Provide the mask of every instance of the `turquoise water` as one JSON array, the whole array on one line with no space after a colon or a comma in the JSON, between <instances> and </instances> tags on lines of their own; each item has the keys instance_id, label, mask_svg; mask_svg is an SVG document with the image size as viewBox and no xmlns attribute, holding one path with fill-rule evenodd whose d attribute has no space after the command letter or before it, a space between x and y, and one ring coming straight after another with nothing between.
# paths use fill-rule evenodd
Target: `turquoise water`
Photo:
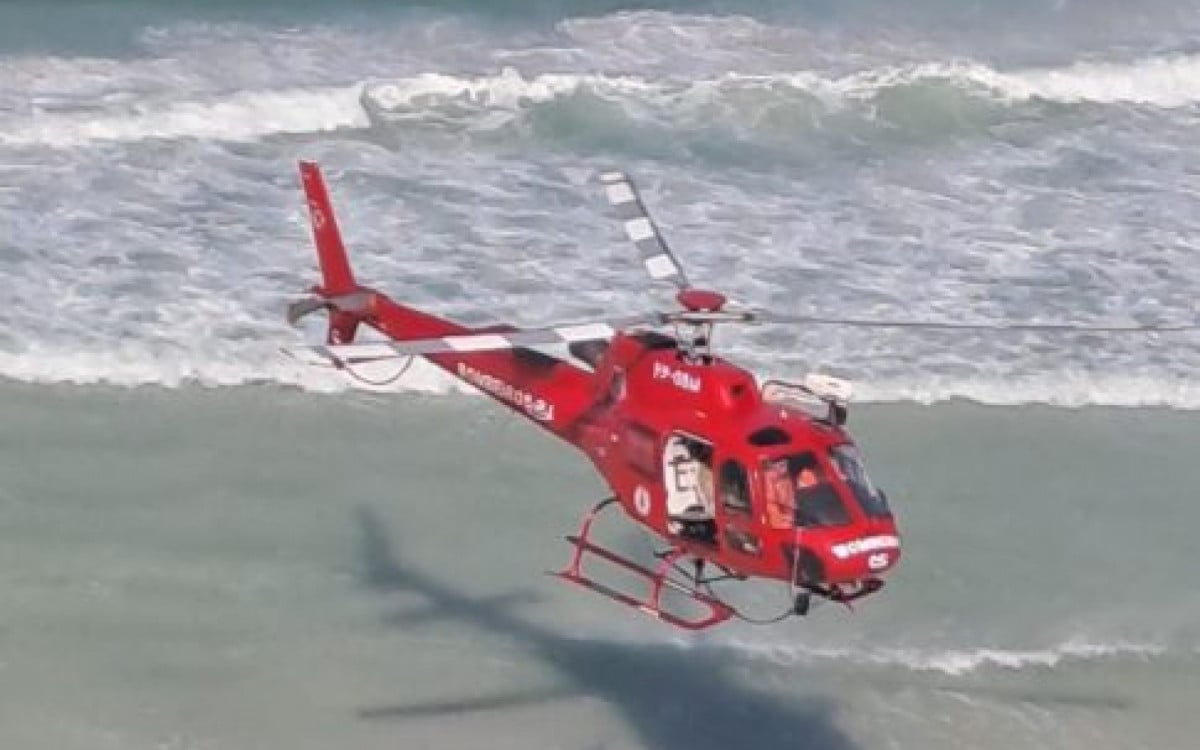
<instances>
[{"instance_id":1,"label":"turquoise water","mask_svg":"<svg viewBox=\"0 0 1200 750\"><path fill-rule=\"evenodd\" d=\"M831 607L768 629L736 626L691 638L541 574L566 563L565 535L604 488L581 458L480 399L419 396L317 396L270 387L178 390L9 385L0 390L6 421L0 491L0 621L5 698L0 737L26 748L500 746L715 748L738 742L820 748L914 747L1181 748L1195 735L1200 601L1188 580L1193 546L1196 426L1189 414L1149 410L863 406L852 416L878 482L887 487L900 514L907 553L886 591L853 614ZM727 592L755 612L774 613L784 592L745 585ZM613 521L602 533L635 553L649 541Z\"/></svg>"}]
</instances>

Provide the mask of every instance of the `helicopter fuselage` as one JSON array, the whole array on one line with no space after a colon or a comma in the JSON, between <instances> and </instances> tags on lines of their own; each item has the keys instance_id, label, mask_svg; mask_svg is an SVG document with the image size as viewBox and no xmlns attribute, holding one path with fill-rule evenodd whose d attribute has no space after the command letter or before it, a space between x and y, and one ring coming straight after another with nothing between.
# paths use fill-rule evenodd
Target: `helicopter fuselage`
<instances>
[{"instance_id":1,"label":"helicopter fuselage","mask_svg":"<svg viewBox=\"0 0 1200 750\"><path fill-rule=\"evenodd\" d=\"M900 547L896 524L881 493L866 485L878 497L864 506L861 487L852 484L834 452L854 450L854 442L842 425L791 405L767 400L752 373L718 356L688 357L671 336L652 332L620 333L586 357L589 368L530 349L432 354L426 359L581 450L597 468L628 516L675 546L740 574L808 584L853 584L875 579L899 561ZM429 337L479 333L371 292L368 313L358 319L390 337ZM695 522L674 522L671 503L698 480L672 468L669 451L683 443L707 447L711 486L701 525L712 533L697 536ZM793 477L769 477L771 467L805 455L821 480L819 501L828 511L807 520L801 508L804 492L772 493L770 487ZM502 333L508 328L483 329Z\"/></svg>"},{"instance_id":2,"label":"helicopter fuselage","mask_svg":"<svg viewBox=\"0 0 1200 750\"><path fill-rule=\"evenodd\" d=\"M596 363L594 404L571 439L595 464L630 517L694 555L746 575L814 584L850 584L875 578L896 564L901 553L896 525L881 492L846 475L839 460L856 448L844 426L796 407L764 400L753 374L719 357L688 358L669 337L619 333ZM680 444L699 445L708 465L698 481L711 481L708 507L700 509L709 534L685 533L698 526L673 520L672 499L697 481L684 460L672 466L671 448ZM806 501L805 491L772 492L771 469L802 455L810 458L814 472L824 480L809 493L825 505L841 506L838 512L806 516L796 505ZM874 492L864 508L859 494Z\"/></svg>"}]
</instances>

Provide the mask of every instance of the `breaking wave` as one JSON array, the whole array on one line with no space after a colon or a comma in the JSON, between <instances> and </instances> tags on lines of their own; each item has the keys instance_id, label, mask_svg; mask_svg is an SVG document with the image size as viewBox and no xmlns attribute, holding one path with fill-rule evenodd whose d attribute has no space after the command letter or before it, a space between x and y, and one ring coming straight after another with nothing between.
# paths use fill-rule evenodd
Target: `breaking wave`
<instances>
[{"instance_id":1,"label":"breaking wave","mask_svg":"<svg viewBox=\"0 0 1200 750\"><path fill-rule=\"evenodd\" d=\"M834 78L807 72L748 75L732 73L708 80L654 79L633 75L553 74L526 76L511 67L496 75L472 77L431 74L365 84L362 100L373 122L384 127L475 133L495 133L562 140L579 140L585 134L627 130L628 141L653 141L656 129L664 141L713 130L767 146L804 132L816 137L880 137L880 132L924 138L973 133L1012 120L1052 117L1046 107L1085 104L1180 108L1200 101L1200 56L1153 57L1130 63L1079 63L1066 68L1002 71L976 62L956 61L876 68Z\"/></svg>"},{"instance_id":2,"label":"breaking wave","mask_svg":"<svg viewBox=\"0 0 1200 750\"><path fill-rule=\"evenodd\" d=\"M584 90L607 96L621 96L679 104L683 108L715 102L723 95L735 97L742 92L806 93L830 106L856 100L871 100L891 90L939 84L967 92L1012 102L1040 99L1059 102L1134 103L1168 108L1186 106L1200 101L1200 54L1148 58L1127 63L1082 62L1066 67L1003 71L972 61L952 61L877 68L831 78L811 72L778 73L758 75L731 73L713 79L694 81L656 80L634 75L545 74L526 77L511 67L494 76L464 77L434 73L368 84L366 93L381 110L414 110L447 102L499 109L515 109Z\"/></svg>"},{"instance_id":3,"label":"breaking wave","mask_svg":"<svg viewBox=\"0 0 1200 750\"><path fill-rule=\"evenodd\" d=\"M1165 108L1184 107L1200 102L1200 55L1175 55L1146 58L1129 63L1082 62L1064 68L1024 70L1013 74L996 73L984 68L978 69L979 80L1014 99L1039 98L1067 103L1080 102L1142 104Z\"/></svg>"},{"instance_id":4,"label":"breaking wave","mask_svg":"<svg viewBox=\"0 0 1200 750\"><path fill-rule=\"evenodd\" d=\"M370 126L480 133L517 129L552 138L590 129L661 125L665 132L720 127L747 130L756 138L783 137L801 131L824 132L833 127L882 127L931 135L982 128L1022 113L1022 107L1047 103L1137 105L1167 108L1185 107L1200 102L1200 55L1149 58L1128 63L1078 63L1069 67L1002 71L976 62L954 61L876 68L834 78L807 71L746 76L735 72L707 80L655 79L634 75L559 73L526 76L514 67L478 78L432 73L353 86L306 89L245 91L193 100L136 99L116 107L70 111L33 104L31 112L5 118L0 144L20 146L76 147L98 142L173 139L253 140L279 134L311 133Z\"/></svg>"},{"instance_id":5,"label":"breaking wave","mask_svg":"<svg viewBox=\"0 0 1200 750\"><path fill-rule=\"evenodd\" d=\"M1052 669L1081 662L1138 660L1145 661L1168 655L1168 649L1157 645L1133 643L1095 643L1083 641L1067 641L1057 646L1035 650L1015 650L984 648L939 650L892 648L881 649L811 648L738 641L729 641L729 648L782 665L813 664L836 662L875 667L892 667L917 672L931 672L954 676L960 676L986 669L1020 670L1029 669Z\"/></svg>"},{"instance_id":6,"label":"breaking wave","mask_svg":"<svg viewBox=\"0 0 1200 750\"><path fill-rule=\"evenodd\" d=\"M366 117L357 105L358 87L344 87L306 90L268 91L243 91L224 98L164 103L132 102L115 111L45 111L38 109L30 117L23 117L0 130L0 145L21 146L78 147L97 142L132 142L156 139L193 139L235 141L251 141L270 135L308 133L366 127Z\"/></svg>"}]
</instances>

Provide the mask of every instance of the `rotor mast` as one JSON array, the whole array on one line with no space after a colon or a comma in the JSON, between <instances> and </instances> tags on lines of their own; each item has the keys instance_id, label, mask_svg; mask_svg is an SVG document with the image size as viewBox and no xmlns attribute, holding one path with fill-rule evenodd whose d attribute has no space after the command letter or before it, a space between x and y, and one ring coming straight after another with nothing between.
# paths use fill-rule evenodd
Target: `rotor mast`
<instances>
[{"instance_id":1,"label":"rotor mast","mask_svg":"<svg viewBox=\"0 0 1200 750\"><path fill-rule=\"evenodd\" d=\"M689 287L678 292L676 299L685 312L674 317L672 321L681 354L686 361L692 364L707 364L712 362L711 342L713 326L716 320L716 314L721 313L727 300L725 296L717 292Z\"/></svg>"}]
</instances>

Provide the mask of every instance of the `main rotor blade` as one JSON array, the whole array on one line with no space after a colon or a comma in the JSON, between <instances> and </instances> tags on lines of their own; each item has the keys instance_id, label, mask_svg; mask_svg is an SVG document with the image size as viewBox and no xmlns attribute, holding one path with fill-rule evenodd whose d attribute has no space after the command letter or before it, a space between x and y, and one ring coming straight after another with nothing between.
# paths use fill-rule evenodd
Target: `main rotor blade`
<instances>
[{"instance_id":1,"label":"main rotor blade","mask_svg":"<svg viewBox=\"0 0 1200 750\"><path fill-rule=\"evenodd\" d=\"M652 279L669 281L681 290L691 286L680 264L670 250L665 239L650 217L631 179L624 173L615 171L601 174L600 179L603 184L606 197L622 221L627 236L639 250L644 267Z\"/></svg>"},{"instance_id":2,"label":"main rotor blade","mask_svg":"<svg viewBox=\"0 0 1200 750\"><path fill-rule=\"evenodd\" d=\"M1138 334L1200 331L1200 323L1170 324L1123 325L1056 323L994 322L980 321L946 321L901 319L891 320L825 316L780 314L767 311L749 311L748 320L756 322L787 323L864 328L945 330L1005 331L1028 332Z\"/></svg>"},{"instance_id":3,"label":"main rotor blade","mask_svg":"<svg viewBox=\"0 0 1200 750\"><path fill-rule=\"evenodd\" d=\"M407 705L381 706L360 709L358 715L364 719L397 719L453 716L476 712L500 710L574 699L579 698L580 692L564 686L513 691L506 694Z\"/></svg>"},{"instance_id":4,"label":"main rotor blade","mask_svg":"<svg viewBox=\"0 0 1200 750\"><path fill-rule=\"evenodd\" d=\"M310 346L300 347L301 351L313 353L338 365L354 365L405 357L449 353L468 353L608 340L619 330L637 326L657 324L662 317L655 314L607 321L587 322L505 332L483 332L413 340L367 342L339 345Z\"/></svg>"}]
</instances>

